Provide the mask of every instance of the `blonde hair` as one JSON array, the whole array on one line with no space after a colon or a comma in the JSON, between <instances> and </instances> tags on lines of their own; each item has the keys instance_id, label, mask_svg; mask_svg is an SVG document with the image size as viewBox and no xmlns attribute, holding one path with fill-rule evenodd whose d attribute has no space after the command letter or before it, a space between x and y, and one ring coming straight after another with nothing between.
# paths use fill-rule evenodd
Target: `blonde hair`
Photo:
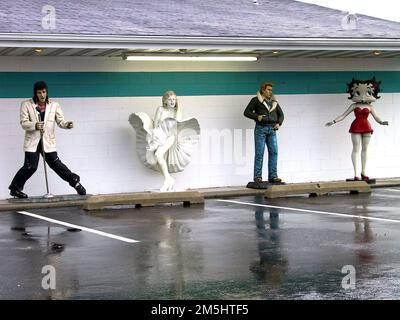
<instances>
[{"instance_id":1,"label":"blonde hair","mask_svg":"<svg viewBox=\"0 0 400 320\"><path fill-rule=\"evenodd\" d=\"M166 106L166 102L169 97L171 96L175 96L176 100L176 103L174 108L177 109L178 105L178 101L177 96L174 91L170 90L165 92L162 98L162 106L164 107Z\"/></svg>"}]
</instances>

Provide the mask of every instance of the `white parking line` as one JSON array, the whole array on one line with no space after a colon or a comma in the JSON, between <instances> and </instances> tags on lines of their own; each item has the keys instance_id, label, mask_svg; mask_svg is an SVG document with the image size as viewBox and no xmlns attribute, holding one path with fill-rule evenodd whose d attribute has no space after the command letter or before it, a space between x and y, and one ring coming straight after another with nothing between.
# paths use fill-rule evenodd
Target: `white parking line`
<instances>
[{"instance_id":1,"label":"white parking line","mask_svg":"<svg viewBox=\"0 0 400 320\"><path fill-rule=\"evenodd\" d=\"M107 237L125 242L129 243L133 243L140 242L140 241L118 236L100 231L93 229L72 224L57 220L49 218L35 214L24 211L18 211L18 213L35 218L47 221L52 223L61 225L77 229L80 229L88 232Z\"/></svg>"},{"instance_id":2,"label":"white parking line","mask_svg":"<svg viewBox=\"0 0 400 320\"><path fill-rule=\"evenodd\" d=\"M232 203L253 206L271 208L283 209L284 210L295 211L299 212L316 213L325 215L342 216L340 217L353 218L361 218L371 220L380 221L391 222L400 223L400 220L397 220L382 218L366 216L348 214L329 212L314 210L295 208L277 206L260 204L250 203L238 201L230 200L225 200L219 199L216 201L223 202Z\"/></svg>"},{"instance_id":3,"label":"white parking line","mask_svg":"<svg viewBox=\"0 0 400 320\"><path fill-rule=\"evenodd\" d=\"M381 197L383 197L395 199L400 199L400 195L392 195L380 193L375 193L374 191L374 196Z\"/></svg>"},{"instance_id":4,"label":"white parking line","mask_svg":"<svg viewBox=\"0 0 400 320\"><path fill-rule=\"evenodd\" d=\"M386 188L388 189L383 189L389 191L400 192L400 189Z\"/></svg>"}]
</instances>

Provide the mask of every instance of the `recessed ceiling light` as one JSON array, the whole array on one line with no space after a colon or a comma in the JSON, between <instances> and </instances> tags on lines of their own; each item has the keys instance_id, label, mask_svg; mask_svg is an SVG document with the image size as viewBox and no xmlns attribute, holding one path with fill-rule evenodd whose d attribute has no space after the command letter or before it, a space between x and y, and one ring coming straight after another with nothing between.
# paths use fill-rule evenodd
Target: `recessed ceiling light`
<instances>
[{"instance_id":1,"label":"recessed ceiling light","mask_svg":"<svg viewBox=\"0 0 400 320\"><path fill-rule=\"evenodd\" d=\"M279 52L280 51L275 50L271 52L274 54L278 54Z\"/></svg>"},{"instance_id":2,"label":"recessed ceiling light","mask_svg":"<svg viewBox=\"0 0 400 320\"><path fill-rule=\"evenodd\" d=\"M380 55L382 53L379 51L375 51L372 53L376 56Z\"/></svg>"},{"instance_id":3,"label":"recessed ceiling light","mask_svg":"<svg viewBox=\"0 0 400 320\"><path fill-rule=\"evenodd\" d=\"M36 48L35 50L34 48L34 52L38 53L42 53L43 51L44 50L40 48Z\"/></svg>"}]
</instances>

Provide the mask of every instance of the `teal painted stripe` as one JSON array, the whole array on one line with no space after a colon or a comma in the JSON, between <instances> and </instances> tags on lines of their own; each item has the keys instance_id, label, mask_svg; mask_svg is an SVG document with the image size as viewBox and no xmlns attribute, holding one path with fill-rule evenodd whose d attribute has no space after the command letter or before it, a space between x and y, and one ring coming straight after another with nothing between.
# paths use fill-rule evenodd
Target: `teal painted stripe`
<instances>
[{"instance_id":1,"label":"teal painted stripe","mask_svg":"<svg viewBox=\"0 0 400 320\"><path fill-rule=\"evenodd\" d=\"M25 98L31 96L33 83L38 80L45 80L49 86L50 97L113 97L136 96L160 96L167 90L174 90L179 96L200 95L251 95L255 93L262 81L267 80L274 82L274 90L276 94L313 94L346 93L346 83L351 81L352 77L360 79L367 79L373 76L382 81L382 93L400 92L400 72L394 71L342 71L340 72L0 72L0 98Z\"/></svg>"}]
</instances>

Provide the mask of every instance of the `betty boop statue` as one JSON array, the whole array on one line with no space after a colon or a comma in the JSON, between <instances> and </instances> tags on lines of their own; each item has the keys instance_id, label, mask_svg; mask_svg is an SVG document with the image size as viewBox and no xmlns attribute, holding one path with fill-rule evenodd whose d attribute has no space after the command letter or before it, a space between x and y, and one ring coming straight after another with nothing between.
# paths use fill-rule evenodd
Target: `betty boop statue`
<instances>
[{"instance_id":1,"label":"betty boop statue","mask_svg":"<svg viewBox=\"0 0 400 320\"><path fill-rule=\"evenodd\" d=\"M347 84L348 88L347 93L351 94L349 98L353 102L345 112L330 122L326 123L326 126L330 126L345 119L351 112L354 112L355 118L351 125L350 130L353 147L352 154L352 160L354 171L354 180L358 181L359 180L369 181L369 177L366 175L367 151L373 130L368 120L369 113L371 114L377 123L384 125L388 125L388 121L382 121L376 113L375 109L371 103L379 99L380 85L381 81L376 81L374 76L371 80L356 80L353 78L351 82ZM360 157L360 148L361 150L361 179L359 173L358 160Z\"/></svg>"}]
</instances>

